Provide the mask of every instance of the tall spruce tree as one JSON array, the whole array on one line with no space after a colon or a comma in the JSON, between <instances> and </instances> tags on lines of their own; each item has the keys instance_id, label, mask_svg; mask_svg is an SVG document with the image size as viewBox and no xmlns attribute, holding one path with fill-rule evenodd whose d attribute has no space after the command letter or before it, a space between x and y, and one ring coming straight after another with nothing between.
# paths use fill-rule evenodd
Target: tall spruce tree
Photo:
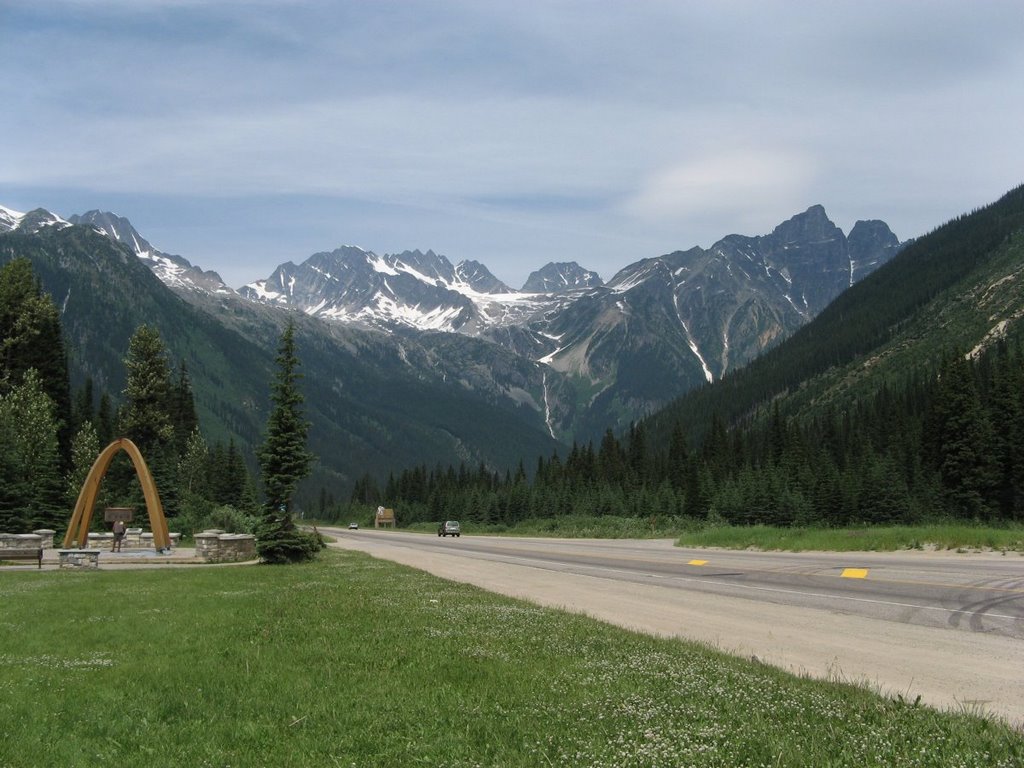
<instances>
[{"instance_id":1,"label":"tall spruce tree","mask_svg":"<svg viewBox=\"0 0 1024 768\"><path fill-rule=\"evenodd\" d=\"M127 375L123 407L119 411L118 426L120 434L132 440L140 450L154 478L165 512L169 517L177 514L179 506L177 468L178 458L175 446L175 433L172 418L172 398L171 375L165 346L156 329L142 324L131 337L125 362ZM130 483L132 503L141 504L141 489L120 472L121 479Z\"/></svg>"},{"instance_id":2,"label":"tall spruce tree","mask_svg":"<svg viewBox=\"0 0 1024 768\"><path fill-rule=\"evenodd\" d=\"M169 395L169 408L171 421L174 432L174 442L179 455L184 455L187 449L189 441L195 431L199 428L199 424L191 382L185 361L181 360L179 366L177 379L173 383Z\"/></svg>"},{"instance_id":3,"label":"tall spruce tree","mask_svg":"<svg viewBox=\"0 0 1024 768\"><path fill-rule=\"evenodd\" d=\"M981 404L971 364L961 355L955 355L943 365L929 426L933 453L932 460L939 471L944 493L951 513L959 518L986 519L994 512L998 483L998 467L994 450L994 430Z\"/></svg>"},{"instance_id":4,"label":"tall spruce tree","mask_svg":"<svg viewBox=\"0 0 1024 768\"><path fill-rule=\"evenodd\" d=\"M74 508L88 473L99 454L101 450L99 439L95 428L91 420L85 420L73 438L72 443L72 466L67 478L67 500L70 508Z\"/></svg>"},{"instance_id":5,"label":"tall spruce tree","mask_svg":"<svg viewBox=\"0 0 1024 768\"><path fill-rule=\"evenodd\" d=\"M276 361L277 371L271 387L272 410L268 421L266 437L257 454L265 497L263 515L258 534L257 551L264 561L270 563L284 563L310 559L320 547L320 541L296 529L292 515L292 497L298 482L309 473L314 457L307 447L308 423L304 418L302 410L303 397L298 388L299 362L296 352L294 324L290 319L280 339Z\"/></svg>"}]
</instances>

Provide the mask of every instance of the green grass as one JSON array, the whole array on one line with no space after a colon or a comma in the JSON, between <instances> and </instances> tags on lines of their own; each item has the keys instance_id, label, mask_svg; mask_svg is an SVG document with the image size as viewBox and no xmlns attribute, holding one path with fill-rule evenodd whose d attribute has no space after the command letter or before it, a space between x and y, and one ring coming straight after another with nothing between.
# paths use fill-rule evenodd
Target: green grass
<instances>
[{"instance_id":1,"label":"green grass","mask_svg":"<svg viewBox=\"0 0 1024 768\"><path fill-rule=\"evenodd\" d=\"M785 528L766 526L710 526L680 534L677 542L680 546L719 547L738 549L752 548L766 550L811 551L890 551L931 548L949 550L993 550L1005 552L1024 552L1024 525L1019 524L994 527L956 523L935 523L912 526L872 526L838 529L814 528Z\"/></svg>"},{"instance_id":2,"label":"green grass","mask_svg":"<svg viewBox=\"0 0 1024 768\"><path fill-rule=\"evenodd\" d=\"M1024 736L971 714L945 714L908 702L883 699L857 687L805 680L690 644L638 635L578 616L532 606L355 553L329 551L313 563L296 566L162 569L158 571L7 572L0 582L0 766L550 766L1018 766L1024 763Z\"/></svg>"}]
</instances>

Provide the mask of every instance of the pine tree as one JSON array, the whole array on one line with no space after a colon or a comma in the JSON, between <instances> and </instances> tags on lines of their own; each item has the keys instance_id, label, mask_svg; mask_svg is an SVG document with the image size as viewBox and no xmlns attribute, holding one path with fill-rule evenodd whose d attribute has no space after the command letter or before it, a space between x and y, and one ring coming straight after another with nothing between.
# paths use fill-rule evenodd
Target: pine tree
<instances>
[{"instance_id":1,"label":"pine tree","mask_svg":"<svg viewBox=\"0 0 1024 768\"><path fill-rule=\"evenodd\" d=\"M127 373L123 407L119 410L118 427L120 434L132 440L141 452L149 468L157 487L165 513L169 518L179 512L179 500L177 470L178 461L172 417L171 378L166 349L156 329L142 324L130 339L125 362ZM141 504L141 489L129 478L123 477L122 470L114 476L129 484L134 504Z\"/></svg>"},{"instance_id":2,"label":"pine tree","mask_svg":"<svg viewBox=\"0 0 1024 768\"><path fill-rule=\"evenodd\" d=\"M181 360L179 366L178 375L171 388L169 395L169 412L174 433L174 443L179 454L184 454L187 444L195 430L199 428L199 423L190 379L185 361Z\"/></svg>"},{"instance_id":3,"label":"pine tree","mask_svg":"<svg viewBox=\"0 0 1024 768\"><path fill-rule=\"evenodd\" d=\"M954 355L942 368L937 394L930 420L930 429L934 462L939 471L946 498L954 515L969 518L987 518L993 510L998 482L997 462L993 451L994 435L992 426L981 404L971 365L962 355Z\"/></svg>"},{"instance_id":4,"label":"pine tree","mask_svg":"<svg viewBox=\"0 0 1024 768\"><path fill-rule=\"evenodd\" d=\"M35 369L28 369L20 382L5 395L0 395L0 432L3 436L8 460L3 468L11 474L0 479L0 486L8 483L19 488L20 498L9 499L10 506L5 514L15 526L17 532L26 532L40 528L58 529L67 524L64 481L62 477L55 404L44 389L41 378Z\"/></svg>"},{"instance_id":5,"label":"pine tree","mask_svg":"<svg viewBox=\"0 0 1024 768\"><path fill-rule=\"evenodd\" d=\"M72 464L67 480L67 500L71 509L75 505L89 471L101 451L98 436L91 420L84 420L72 441Z\"/></svg>"},{"instance_id":6,"label":"pine tree","mask_svg":"<svg viewBox=\"0 0 1024 768\"><path fill-rule=\"evenodd\" d=\"M186 443L185 449L178 463L179 490L182 513L187 523L195 530L199 529L207 520L215 506L210 497L209 488L207 481L210 452L198 428L195 428Z\"/></svg>"},{"instance_id":7,"label":"pine tree","mask_svg":"<svg viewBox=\"0 0 1024 768\"><path fill-rule=\"evenodd\" d=\"M174 440L174 428L171 418L171 382L166 350L158 332L150 326L142 325L136 331L129 342L128 352L124 362L127 370L126 387L124 391L125 403L119 415L119 431L136 444L144 456L154 448L172 445Z\"/></svg>"},{"instance_id":8,"label":"pine tree","mask_svg":"<svg viewBox=\"0 0 1024 768\"><path fill-rule=\"evenodd\" d=\"M258 538L257 551L266 563L283 563L309 559L319 547L318 541L296 529L291 512L292 497L298 482L309 473L314 457L307 447L308 422L304 420L301 407L304 399L296 386L301 375L298 371L299 361L296 353L294 324L290 319L281 337L276 360L277 371L271 390L272 409L268 422L266 438L258 453L262 481L265 495L264 510Z\"/></svg>"},{"instance_id":9,"label":"pine tree","mask_svg":"<svg viewBox=\"0 0 1024 768\"><path fill-rule=\"evenodd\" d=\"M97 409L95 420L95 424L100 445L104 446L108 445L114 438L116 418L115 410L111 402L110 396L107 392L103 392L100 397L99 405Z\"/></svg>"},{"instance_id":10,"label":"pine tree","mask_svg":"<svg viewBox=\"0 0 1024 768\"><path fill-rule=\"evenodd\" d=\"M76 392L72 408L72 424L74 433L76 435L85 422L94 422L95 418L94 387L92 378L87 378L82 388Z\"/></svg>"},{"instance_id":11,"label":"pine tree","mask_svg":"<svg viewBox=\"0 0 1024 768\"><path fill-rule=\"evenodd\" d=\"M667 478L674 488L680 489L686 485L686 475L689 464L689 454L684 433L681 425L677 421L673 429L668 450L667 463Z\"/></svg>"}]
</instances>

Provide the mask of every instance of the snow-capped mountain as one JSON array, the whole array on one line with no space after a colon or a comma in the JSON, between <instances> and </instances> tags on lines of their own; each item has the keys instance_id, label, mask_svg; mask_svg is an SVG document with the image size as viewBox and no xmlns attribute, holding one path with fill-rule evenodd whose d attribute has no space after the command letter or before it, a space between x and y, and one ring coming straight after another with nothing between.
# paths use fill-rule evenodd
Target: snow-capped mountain
<instances>
[{"instance_id":1,"label":"snow-capped mountain","mask_svg":"<svg viewBox=\"0 0 1024 768\"><path fill-rule=\"evenodd\" d=\"M39 208L26 213L21 213L0 205L0 232L18 231L30 234L34 234L46 227L64 228L72 224L44 209Z\"/></svg>"},{"instance_id":2,"label":"snow-capped mountain","mask_svg":"<svg viewBox=\"0 0 1024 768\"><path fill-rule=\"evenodd\" d=\"M583 268L575 262L562 262L560 263L550 263L538 270L531 273L525 282L522 291L532 293L560 293L602 286L603 282L597 273Z\"/></svg>"},{"instance_id":3,"label":"snow-capped mountain","mask_svg":"<svg viewBox=\"0 0 1024 768\"><path fill-rule=\"evenodd\" d=\"M442 332L491 340L543 366L551 375L544 382L544 399L551 407L551 433L573 434L632 419L664 405L690 388L714 381L746 363L808 322L841 292L895 254L900 245L895 235L880 221L857 222L848 238L828 217L823 207L816 204L762 236L728 235L706 250L699 247L643 260L625 267L604 285L598 276L574 263L550 264L532 274L520 293L506 288L481 263L464 262L454 267L443 255L418 251L382 256L350 246L312 256L301 265L284 264L269 278L241 289L243 297L294 308L332 321L381 328Z\"/></svg>"},{"instance_id":4,"label":"snow-capped mountain","mask_svg":"<svg viewBox=\"0 0 1024 768\"><path fill-rule=\"evenodd\" d=\"M216 272L201 270L182 257L165 253L155 248L139 234L127 219L108 212L92 210L83 214L70 216L70 223L91 226L114 241L128 246L166 285L176 290L192 290L216 294L233 293L233 289L227 286Z\"/></svg>"},{"instance_id":5,"label":"snow-capped mountain","mask_svg":"<svg viewBox=\"0 0 1024 768\"><path fill-rule=\"evenodd\" d=\"M84 224L126 247L182 297L215 313L230 312L238 301L301 311L335 328L358 327L416 337L425 350L419 362L467 384L542 412L548 434L561 439L586 438L644 416L689 390L740 367L808 322L841 292L893 256L901 244L882 221L858 221L848 236L830 221L821 206L813 206L762 236L729 235L707 249L693 248L639 261L624 268L603 285L598 275L572 262L549 264L530 275L522 291L511 290L478 261L454 263L431 250L379 255L352 245L313 255L300 264L283 263L269 277L232 292L216 275L154 248L123 218L95 211L71 218L71 224L42 210L24 214L0 208L0 231Z\"/></svg>"},{"instance_id":6,"label":"snow-capped mountain","mask_svg":"<svg viewBox=\"0 0 1024 768\"><path fill-rule=\"evenodd\" d=\"M636 352L640 338L661 349L662 365L677 357L680 370L689 368L707 382L716 380L729 370L742 365L816 315L843 290L895 255L900 244L884 222L857 222L849 238L829 220L822 206L815 206L777 226L771 234L755 237L729 235L707 249L695 248L641 261L628 266L550 323L546 331L560 341L543 360L559 370L593 373L599 349L612 345L604 354L606 368L617 367L624 354Z\"/></svg>"},{"instance_id":7,"label":"snow-capped mountain","mask_svg":"<svg viewBox=\"0 0 1024 768\"><path fill-rule=\"evenodd\" d=\"M0 232L5 232L12 231L18 227L25 214L0 206Z\"/></svg>"},{"instance_id":8,"label":"snow-capped mountain","mask_svg":"<svg viewBox=\"0 0 1024 768\"><path fill-rule=\"evenodd\" d=\"M552 305L552 298L512 291L478 261L464 261L454 265L444 256L429 250L380 255L354 246L344 246L331 252L316 253L299 266L289 262L278 267L269 278L244 286L239 292L244 298L299 309L309 314L332 320L386 329L407 328L478 335L488 328L522 324Z\"/></svg>"}]
</instances>

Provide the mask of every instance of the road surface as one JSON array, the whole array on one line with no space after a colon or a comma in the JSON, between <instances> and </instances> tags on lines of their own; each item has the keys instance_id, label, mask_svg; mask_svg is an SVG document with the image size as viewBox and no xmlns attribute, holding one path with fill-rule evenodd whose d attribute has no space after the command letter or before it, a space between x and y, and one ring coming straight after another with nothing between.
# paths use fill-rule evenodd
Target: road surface
<instances>
[{"instance_id":1,"label":"road surface","mask_svg":"<svg viewBox=\"0 0 1024 768\"><path fill-rule=\"evenodd\" d=\"M878 553L771 553L674 547L670 540L590 540L477 536L445 537L401 532L323 528L338 540L333 546L357 550L500 593L585 614L634 630L700 641L721 650L759 659L799 674L865 684L885 694L902 696L947 709L968 708L1024 725L1024 557L1019 554L922 552Z\"/></svg>"}]
</instances>

